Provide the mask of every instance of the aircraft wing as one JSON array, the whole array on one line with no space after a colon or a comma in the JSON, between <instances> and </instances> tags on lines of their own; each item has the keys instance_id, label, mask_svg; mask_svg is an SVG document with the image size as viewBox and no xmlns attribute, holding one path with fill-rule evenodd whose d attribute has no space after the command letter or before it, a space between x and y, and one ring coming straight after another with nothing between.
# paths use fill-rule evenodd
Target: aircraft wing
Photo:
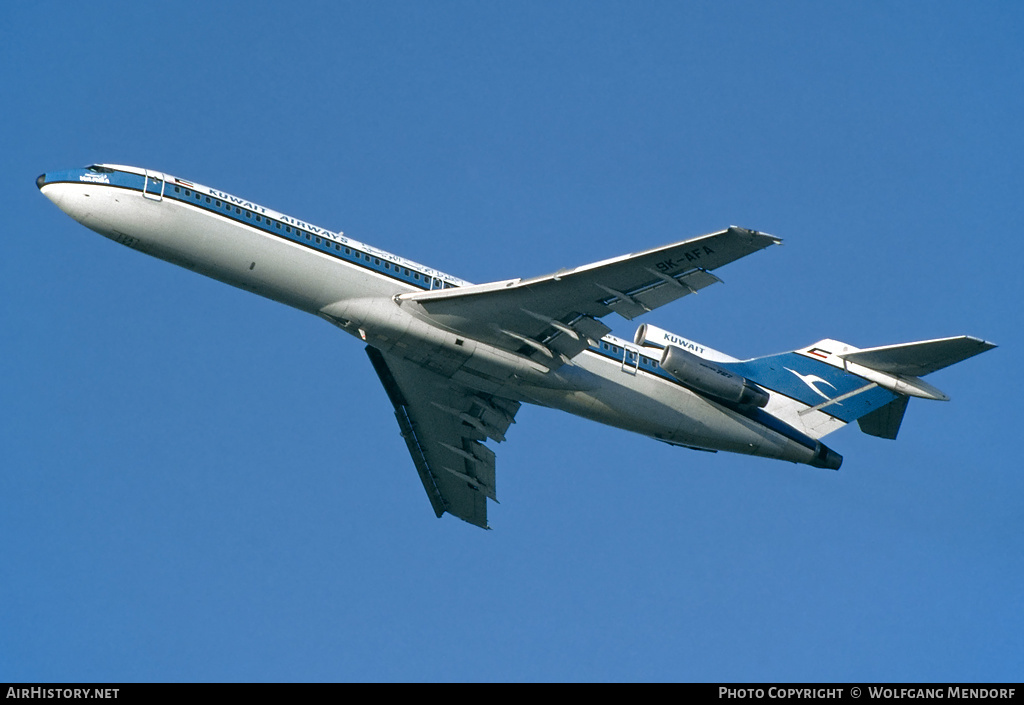
<instances>
[{"instance_id":1,"label":"aircraft wing","mask_svg":"<svg viewBox=\"0 0 1024 705\"><path fill-rule=\"evenodd\" d=\"M462 388L440 375L368 346L366 351L394 407L401 432L435 513L439 517L448 512L474 525L488 529L486 498L496 501L494 453L481 442L488 437L500 442L519 407L519 403Z\"/></svg>"},{"instance_id":2,"label":"aircraft wing","mask_svg":"<svg viewBox=\"0 0 1024 705\"><path fill-rule=\"evenodd\" d=\"M720 280L710 271L781 241L773 236L732 226L724 231L531 279L517 279L467 287L403 294L399 299L402 304L420 306L420 314L436 324L466 336L521 354L553 369L588 347L588 339L597 340L611 330L598 319L614 311L629 320Z\"/></svg>"}]
</instances>

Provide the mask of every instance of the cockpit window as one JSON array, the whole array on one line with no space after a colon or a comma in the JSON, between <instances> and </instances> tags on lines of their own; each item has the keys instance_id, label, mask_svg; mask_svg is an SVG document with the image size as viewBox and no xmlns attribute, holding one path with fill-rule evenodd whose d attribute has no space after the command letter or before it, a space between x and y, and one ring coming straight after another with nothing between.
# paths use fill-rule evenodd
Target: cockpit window
<instances>
[{"instance_id":1,"label":"cockpit window","mask_svg":"<svg viewBox=\"0 0 1024 705\"><path fill-rule=\"evenodd\" d=\"M99 165L91 165L86 168L91 172L98 173L110 174L115 173L113 169Z\"/></svg>"}]
</instances>

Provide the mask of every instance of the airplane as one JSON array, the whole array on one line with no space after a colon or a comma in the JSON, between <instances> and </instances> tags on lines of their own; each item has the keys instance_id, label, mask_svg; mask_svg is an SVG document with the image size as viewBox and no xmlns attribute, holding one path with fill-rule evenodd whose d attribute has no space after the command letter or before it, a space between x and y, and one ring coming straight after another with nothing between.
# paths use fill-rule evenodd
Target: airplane
<instances>
[{"instance_id":1,"label":"airplane","mask_svg":"<svg viewBox=\"0 0 1024 705\"><path fill-rule=\"evenodd\" d=\"M862 349L829 338L793 351L743 361L644 322L630 341L615 336L601 319L613 313L630 320L720 281L712 272L735 260L782 242L772 235L735 226L717 232L543 276L474 284L227 193L155 170L98 163L84 168L42 173L35 182L43 194L73 219L117 243L320 317L366 343L366 353L394 408L400 432L437 518L447 513L487 530L487 499L496 501L495 453L485 441L503 442L522 402L554 408L684 448L745 454L838 470L843 458L820 439L855 420L866 434L895 440L910 397L947 401L949 397L920 378L996 346L969 335Z\"/></svg>"}]
</instances>

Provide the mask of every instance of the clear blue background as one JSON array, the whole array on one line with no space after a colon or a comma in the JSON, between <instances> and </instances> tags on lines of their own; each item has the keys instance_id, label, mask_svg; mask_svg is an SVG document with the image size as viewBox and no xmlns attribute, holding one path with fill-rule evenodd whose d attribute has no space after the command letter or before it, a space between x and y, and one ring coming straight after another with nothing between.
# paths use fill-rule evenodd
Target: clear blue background
<instances>
[{"instance_id":1,"label":"clear blue background","mask_svg":"<svg viewBox=\"0 0 1024 705\"><path fill-rule=\"evenodd\" d=\"M4 241L0 272L0 681L271 680L663 680L1020 681L1024 667L1021 433L1021 309L1024 11L1020 3L440 2L7 3L0 9ZM498 452L498 504L490 507L491 533L433 514L362 345L322 321L116 245L74 223L35 190L38 173L97 162L144 166L208 184L476 282L545 273L739 224L778 235L785 243L720 270L724 283L641 318L739 357L769 354L833 337L861 347L969 333L1002 347L928 378L954 401L912 402L896 443L862 435L854 425L827 439L847 460L839 473L748 457L690 452L548 410L525 406ZM612 316L616 334L631 338L635 325Z\"/></svg>"}]
</instances>

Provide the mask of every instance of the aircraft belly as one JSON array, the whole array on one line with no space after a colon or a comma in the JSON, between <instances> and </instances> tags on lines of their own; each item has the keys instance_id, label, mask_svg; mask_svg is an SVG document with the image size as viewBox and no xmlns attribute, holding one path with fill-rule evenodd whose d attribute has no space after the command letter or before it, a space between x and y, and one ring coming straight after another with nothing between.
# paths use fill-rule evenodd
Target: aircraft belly
<instances>
[{"instance_id":1,"label":"aircraft belly","mask_svg":"<svg viewBox=\"0 0 1024 705\"><path fill-rule=\"evenodd\" d=\"M624 371L621 364L585 352L573 362L602 380L602 384L587 391L564 391L556 389L530 389L528 394L521 395L522 400L555 408L605 424L674 444L789 460L795 462L810 462L815 451L683 387L642 370Z\"/></svg>"},{"instance_id":2,"label":"aircraft belly","mask_svg":"<svg viewBox=\"0 0 1024 705\"><path fill-rule=\"evenodd\" d=\"M369 295L356 298L343 298L319 310L319 315L346 331L357 335L374 348L393 355L472 390L514 399L525 388L571 388L587 382L571 378L563 369L551 370L530 359L435 325L416 315L387 295Z\"/></svg>"}]
</instances>

